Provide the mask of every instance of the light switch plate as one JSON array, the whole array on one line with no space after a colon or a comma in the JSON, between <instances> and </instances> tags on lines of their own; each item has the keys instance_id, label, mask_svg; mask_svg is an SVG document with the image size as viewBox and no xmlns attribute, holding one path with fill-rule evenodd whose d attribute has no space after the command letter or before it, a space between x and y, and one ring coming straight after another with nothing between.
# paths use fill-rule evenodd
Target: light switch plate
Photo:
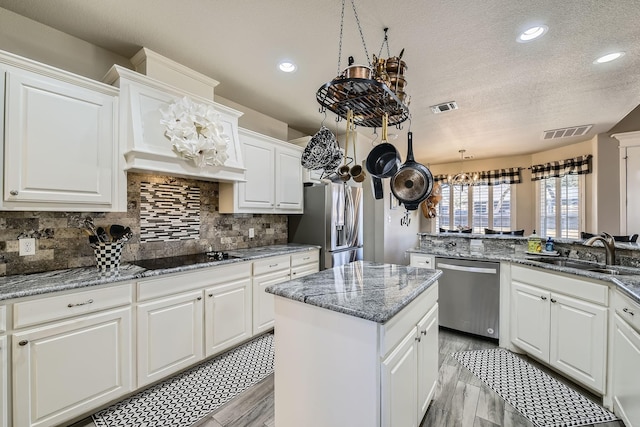
<instances>
[{"instance_id":1,"label":"light switch plate","mask_svg":"<svg viewBox=\"0 0 640 427\"><path fill-rule=\"evenodd\" d=\"M255 236L254 228L249 228L249 238L254 238Z\"/></svg>"},{"instance_id":2,"label":"light switch plate","mask_svg":"<svg viewBox=\"0 0 640 427\"><path fill-rule=\"evenodd\" d=\"M36 250L35 247L35 238L23 238L19 239L19 256L22 256L35 255Z\"/></svg>"}]
</instances>

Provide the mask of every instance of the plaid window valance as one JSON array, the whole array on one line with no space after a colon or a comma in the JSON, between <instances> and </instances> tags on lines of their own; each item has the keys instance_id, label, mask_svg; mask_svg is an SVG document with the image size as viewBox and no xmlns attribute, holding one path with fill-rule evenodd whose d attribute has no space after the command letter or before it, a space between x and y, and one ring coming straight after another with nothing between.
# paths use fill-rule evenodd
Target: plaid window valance
<instances>
[{"instance_id":1,"label":"plaid window valance","mask_svg":"<svg viewBox=\"0 0 640 427\"><path fill-rule=\"evenodd\" d=\"M490 186L502 184L517 184L522 182L521 173L522 168L516 167L512 168L508 168L477 172L469 172L468 175L477 176L474 185L488 185ZM434 181L445 183L450 179L450 175L438 175L434 177Z\"/></svg>"},{"instance_id":2,"label":"plaid window valance","mask_svg":"<svg viewBox=\"0 0 640 427\"><path fill-rule=\"evenodd\" d=\"M531 180L534 181L554 177L562 177L571 174L588 174L592 172L592 155L586 155L573 158L536 165L531 166L532 174Z\"/></svg>"}]
</instances>

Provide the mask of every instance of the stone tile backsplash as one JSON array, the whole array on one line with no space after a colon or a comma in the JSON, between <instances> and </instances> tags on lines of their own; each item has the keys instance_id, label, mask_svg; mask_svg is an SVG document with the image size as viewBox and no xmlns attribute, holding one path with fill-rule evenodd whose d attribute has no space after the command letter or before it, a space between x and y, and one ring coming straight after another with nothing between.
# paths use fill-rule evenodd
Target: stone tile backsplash
<instances>
[{"instance_id":1,"label":"stone tile backsplash","mask_svg":"<svg viewBox=\"0 0 640 427\"><path fill-rule=\"evenodd\" d=\"M218 209L218 183L154 175L130 173L128 177L127 212L110 213L88 212L26 212L0 211L0 276L46 271L95 265L94 254L81 225L85 216L91 216L97 226L120 224L131 228L135 236L125 245L122 256L122 263L133 260L182 255L204 252L210 247L214 250L229 250L287 243L288 220L286 215L239 214L219 214ZM141 214L143 201L141 193L149 188L165 190L170 189L168 198L175 201L177 193L187 190L192 197L199 192L199 225L189 221L188 230L199 228L199 235L189 234L189 239L159 239L152 241L141 241ZM36 255L20 257L17 237L22 234L40 236L36 241ZM248 228L255 228L255 238L249 239ZM194 213L190 211L185 218L193 218ZM191 206L197 206L196 202L192 201ZM154 203L148 199L143 203ZM143 182L147 189L142 191ZM168 213L168 217L176 216Z\"/></svg>"}]
</instances>

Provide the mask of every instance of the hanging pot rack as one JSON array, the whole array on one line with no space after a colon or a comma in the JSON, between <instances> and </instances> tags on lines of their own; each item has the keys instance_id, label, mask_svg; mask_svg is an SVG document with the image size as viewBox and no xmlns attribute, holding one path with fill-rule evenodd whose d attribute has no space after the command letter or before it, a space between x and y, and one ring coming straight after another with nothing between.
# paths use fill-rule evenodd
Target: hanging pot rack
<instances>
[{"instance_id":1,"label":"hanging pot rack","mask_svg":"<svg viewBox=\"0 0 640 427\"><path fill-rule=\"evenodd\" d=\"M403 103L389 86L382 81L366 78L345 78L340 69L344 20L345 0L342 0L342 7L338 61L338 76L320 87L316 94L316 100L321 105L320 112L325 113L327 109L337 115L339 119L346 119L348 111L352 110L354 125L366 127L382 127L383 117L388 114L388 126L398 126L410 117L408 106ZM367 59L367 63L371 66L364 38L355 6L354 0L350 0L353 9ZM388 45L387 30L385 27L385 36L383 43Z\"/></svg>"}]
</instances>

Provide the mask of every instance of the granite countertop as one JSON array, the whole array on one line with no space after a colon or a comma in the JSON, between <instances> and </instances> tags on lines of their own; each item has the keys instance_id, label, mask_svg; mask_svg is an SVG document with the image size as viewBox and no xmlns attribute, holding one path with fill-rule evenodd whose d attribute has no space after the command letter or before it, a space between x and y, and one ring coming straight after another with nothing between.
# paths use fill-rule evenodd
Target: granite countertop
<instances>
[{"instance_id":1,"label":"granite countertop","mask_svg":"<svg viewBox=\"0 0 640 427\"><path fill-rule=\"evenodd\" d=\"M485 261L505 261L544 269L586 277L611 283L635 301L640 304L640 268L617 266L613 267L625 275L612 275L560 265L550 264L541 260L543 255L509 254L477 254L454 252L447 251L439 248L425 249L416 248L408 250L408 252L419 253L423 253L432 255L453 258L460 258ZM592 262L593 268L605 268L604 264ZM574 261L580 261L569 258L556 258ZM581 261L586 264L587 261Z\"/></svg>"},{"instance_id":2,"label":"granite countertop","mask_svg":"<svg viewBox=\"0 0 640 427\"><path fill-rule=\"evenodd\" d=\"M171 267L151 269L147 269L131 263L121 264L119 270L112 272L100 272L94 267L77 268L22 275L17 275L0 277L0 300L5 300L60 291L76 289L105 284L138 279L195 270L208 267L218 266L276 256L317 249L317 246L297 244L285 244L229 251L229 258L221 261L215 261L199 262Z\"/></svg>"},{"instance_id":3,"label":"granite countertop","mask_svg":"<svg viewBox=\"0 0 640 427\"><path fill-rule=\"evenodd\" d=\"M400 311L424 291L434 284L442 273L441 271L399 265L375 263L364 261L358 261L323 271L287 282L268 286L266 292L312 305L383 324Z\"/></svg>"}]
</instances>

